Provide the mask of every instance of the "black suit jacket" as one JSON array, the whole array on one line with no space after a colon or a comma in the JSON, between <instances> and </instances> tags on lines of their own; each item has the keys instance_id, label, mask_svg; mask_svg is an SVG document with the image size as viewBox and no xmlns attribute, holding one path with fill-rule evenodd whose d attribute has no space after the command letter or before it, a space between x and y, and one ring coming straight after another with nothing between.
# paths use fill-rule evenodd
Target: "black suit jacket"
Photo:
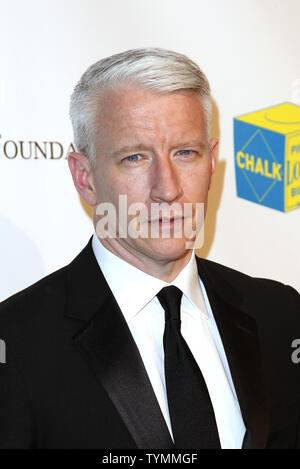
<instances>
[{"instance_id":1,"label":"black suit jacket","mask_svg":"<svg viewBox=\"0 0 300 469\"><path fill-rule=\"evenodd\" d=\"M81 253L68 265L0 304L0 338L6 341L6 363L0 364L0 448L121 448L170 449L174 447L138 350L125 320L101 272L93 253L90 241ZM205 286L224 346L247 431L243 448L300 448L300 365L292 362L292 341L300 336L300 295L292 288L270 280L253 278L208 260L197 259L199 274Z\"/></svg>"}]
</instances>

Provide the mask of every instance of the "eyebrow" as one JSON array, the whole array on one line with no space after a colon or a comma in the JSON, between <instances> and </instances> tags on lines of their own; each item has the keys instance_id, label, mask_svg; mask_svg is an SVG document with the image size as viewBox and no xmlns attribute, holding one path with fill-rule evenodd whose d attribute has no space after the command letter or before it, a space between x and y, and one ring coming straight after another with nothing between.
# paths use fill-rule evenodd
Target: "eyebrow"
<instances>
[{"instance_id":1,"label":"eyebrow","mask_svg":"<svg viewBox=\"0 0 300 469\"><path fill-rule=\"evenodd\" d=\"M175 146L175 148L188 147L198 147L202 150L204 150L206 148L206 144L198 140L193 140L195 141L181 142Z\"/></svg>"},{"instance_id":2,"label":"eyebrow","mask_svg":"<svg viewBox=\"0 0 300 469\"><path fill-rule=\"evenodd\" d=\"M146 145L138 144L136 145L127 145L122 147L111 154L111 157L116 157L121 155L125 153L130 153L138 151L144 150L148 147Z\"/></svg>"},{"instance_id":3,"label":"eyebrow","mask_svg":"<svg viewBox=\"0 0 300 469\"><path fill-rule=\"evenodd\" d=\"M126 145L117 150L110 155L114 158L120 156L125 153L133 153L139 151L145 150L147 149L147 145L139 144L133 145ZM203 150L206 148L206 144L198 140L194 140L196 141L181 142L175 145L173 148L177 148L177 149L181 148L194 147L196 146Z\"/></svg>"}]
</instances>

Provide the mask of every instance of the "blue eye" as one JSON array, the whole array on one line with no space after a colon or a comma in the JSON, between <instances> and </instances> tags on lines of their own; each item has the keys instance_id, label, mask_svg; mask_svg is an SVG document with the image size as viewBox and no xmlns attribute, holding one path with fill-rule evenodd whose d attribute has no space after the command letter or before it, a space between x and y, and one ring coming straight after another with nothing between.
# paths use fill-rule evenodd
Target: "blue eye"
<instances>
[{"instance_id":1,"label":"blue eye","mask_svg":"<svg viewBox=\"0 0 300 469\"><path fill-rule=\"evenodd\" d=\"M187 155L191 153L193 151L191 150L180 150L178 153L182 155Z\"/></svg>"},{"instance_id":2,"label":"blue eye","mask_svg":"<svg viewBox=\"0 0 300 469\"><path fill-rule=\"evenodd\" d=\"M139 154L134 154L136 155L131 155L124 159L127 161L134 163L139 161L139 158L141 158L141 155Z\"/></svg>"}]
</instances>

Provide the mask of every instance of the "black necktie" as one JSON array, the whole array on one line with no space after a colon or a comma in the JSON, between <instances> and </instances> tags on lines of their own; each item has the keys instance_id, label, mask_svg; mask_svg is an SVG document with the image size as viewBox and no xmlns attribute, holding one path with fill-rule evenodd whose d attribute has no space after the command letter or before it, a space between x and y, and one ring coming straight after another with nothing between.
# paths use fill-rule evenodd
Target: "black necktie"
<instances>
[{"instance_id":1,"label":"black necktie","mask_svg":"<svg viewBox=\"0 0 300 469\"><path fill-rule=\"evenodd\" d=\"M165 375L168 403L172 429L176 448L185 449L205 449L220 448L220 444L214 412L204 378L191 352L180 331L180 307L182 292L176 286L170 286L162 289L157 296L165 312L165 327L163 340L165 356Z\"/></svg>"}]
</instances>

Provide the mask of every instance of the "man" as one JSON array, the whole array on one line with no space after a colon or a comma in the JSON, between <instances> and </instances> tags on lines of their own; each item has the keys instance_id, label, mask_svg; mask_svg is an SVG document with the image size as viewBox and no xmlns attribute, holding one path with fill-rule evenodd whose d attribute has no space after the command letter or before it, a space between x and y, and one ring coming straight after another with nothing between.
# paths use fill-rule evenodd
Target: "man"
<instances>
[{"instance_id":1,"label":"man","mask_svg":"<svg viewBox=\"0 0 300 469\"><path fill-rule=\"evenodd\" d=\"M76 87L71 99L71 114L77 151L69 155L69 164L75 186L80 195L94 210L95 234L84 249L70 264L3 302L0 307L1 337L7 345L7 362L0 365L0 447L5 448L285 448L300 447L300 368L293 361L291 344L300 332L300 296L293 288L269 280L253 278L210 261L196 258L189 244L199 231L199 207L205 206L215 166L217 138L209 139L210 107L209 84L198 66L183 55L160 49L138 49L124 52L97 62L87 70Z\"/></svg>"}]
</instances>

